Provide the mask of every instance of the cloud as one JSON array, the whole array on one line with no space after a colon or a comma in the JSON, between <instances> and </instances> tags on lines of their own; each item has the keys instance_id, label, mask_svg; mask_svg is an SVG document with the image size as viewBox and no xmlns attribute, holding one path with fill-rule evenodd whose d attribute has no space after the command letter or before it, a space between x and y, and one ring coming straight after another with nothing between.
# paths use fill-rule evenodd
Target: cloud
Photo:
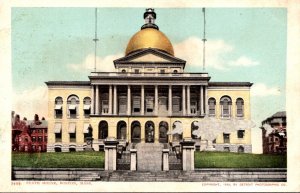
<instances>
[{"instance_id":1,"label":"cloud","mask_svg":"<svg viewBox=\"0 0 300 193\"><path fill-rule=\"evenodd\" d=\"M264 97L267 96L277 96L281 94L280 88L278 87L267 87L265 84L261 83L257 83L253 85L251 89L251 95L254 96Z\"/></svg>"},{"instance_id":2,"label":"cloud","mask_svg":"<svg viewBox=\"0 0 300 193\"><path fill-rule=\"evenodd\" d=\"M17 93L13 92L13 109L11 110L15 111L15 113L20 115L21 118L25 117L29 120L33 119L35 114L38 114L40 118L45 117L47 120L48 112L48 91L46 86L41 86L33 89L27 90L22 91L21 93Z\"/></svg>"},{"instance_id":3,"label":"cloud","mask_svg":"<svg viewBox=\"0 0 300 193\"><path fill-rule=\"evenodd\" d=\"M229 65L234 66L238 66L247 67L259 65L259 62L258 61L254 61L251 59L245 56L243 56L239 57L237 60L231 61L229 63Z\"/></svg>"},{"instance_id":4,"label":"cloud","mask_svg":"<svg viewBox=\"0 0 300 193\"><path fill-rule=\"evenodd\" d=\"M220 70L228 70L230 66L238 66L249 67L254 66L259 64L259 62L255 61L248 57L242 56L236 59L232 60L228 60L229 54L233 53L234 49L235 49L233 45L231 45L223 40L219 39L215 40L210 40L206 42L205 64L207 68L208 67ZM197 37L189 37L189 38L179 43L174 45L175 55L180 58L186 60L188 65L192 67L202 67L203 63L203 43L201 39Z\"/></svg>"},{"instance_id":5,"label":"cloud","mask_svg":"<svg viewBox=\"0 0 300 193\"><path fill-rule=\"evenodd\" d=\"M259 64L259 62L255 61L250 58L246 56L240 56L239 58L230 60L228 59L230 55L234 50L234 46L220 39L210 40L206 42L206 67L208 67L220 70L228 70L234 66L239 67L237 66L249 67L254 66ZM190 67L202 67L203 63L203 43L201 39L197 37L190 37L174 45L175 55L177 57L187 61L187 65ZM104 56L106 57L96 57L97 61L97 71L108 72L115 71L113 60L120 58L124 56L122 53L117 53L119 54ZM94 54L88 54L82 62L75 64L69 64L68 67L74 71L80 72L85 71L92 71L94 68L94 63L95 61Z\"/></svg>"},{"instance_id":6,"label":"cloud","mask_svg":"<svg viewBox=\"0 0 300 193\"><path fill-rule=\"evenodd\" d=\"M115 60L124 56L122 53L114 55L110 55L103 57L96 56L97 66L97 71L106 72L111 72L115 71L113 60ZM73 70L76 71L80 72L83 71L91 71L94 69L95 59L94 55L92 54L90 54L86 56L86 57L81 63L75 64L69 64L68 67Z\"/></svg>"}]
</instances>

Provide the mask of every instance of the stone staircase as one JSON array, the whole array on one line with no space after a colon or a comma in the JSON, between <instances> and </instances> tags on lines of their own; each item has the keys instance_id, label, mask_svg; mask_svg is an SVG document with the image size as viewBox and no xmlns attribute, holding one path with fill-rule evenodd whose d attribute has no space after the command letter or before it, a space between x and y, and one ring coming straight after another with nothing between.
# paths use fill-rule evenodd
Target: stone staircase
<instances>
[{"instance_id":1,"label":"stone staircase","mask_svg":"<svg viewBox=\"0 0 300 193\"><path fill-rule=\"evenodd\" d=\"M182 161L180 157L178 157L174 151L170 151L169 156L169 170L182 170Z\"/></svg>"},{"instance_id":2,"label":"stone staircase","mask_svg":"<svg viewBox=\"0 0 300 193\"><path fill-rule=\"evenodd\" d=\"M129 151L125 151L120 155L118 155L117 162L117 170L130 170L130 153Z\"/></svg>"},{"instance_id":3,"label":"stone staircase","mask_svg":"<svg viewBox=\"0 0 300 193\"><path fill-rule=\"evenodd\" d=\"M91 173L80 176L79 180L82 181L97 181L101 180L100 174L98 173L93 173L95 172Z\"/></svg>"},{"instance_id":4,"label":"stone staircase","mask_svg":"<svg viewBox=\"0 0 300 193\"><path fill-rule=\"evenodd\" d=\"M140 144L136 144L137 154L137 170L140 171L162 171L162 156L163 144L149 143L138 143Z\"/></svg>"}]
</instances>

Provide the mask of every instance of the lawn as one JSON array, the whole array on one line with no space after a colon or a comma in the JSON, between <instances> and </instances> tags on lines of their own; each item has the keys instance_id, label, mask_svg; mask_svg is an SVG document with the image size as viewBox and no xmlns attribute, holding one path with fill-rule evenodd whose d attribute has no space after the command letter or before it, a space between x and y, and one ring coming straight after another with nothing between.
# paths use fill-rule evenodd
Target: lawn
<instances>
[{"instance_id":1,"label":"lawn","mask_svg":"<svg viewBox=\"0 0 300 193\"><path fill-rule=\"evenodd\" d=\"M287 166L287 156L285 155L276 155L254 154L240 153L218 152L195 152L195 168L286 168Z\"/></svg>"},{"instance_id":2,"label":"lawn","mask_svg":"<svg viewBox=\"0 0 300 193\"><path fill-rule=\"evenodd\" d=\"M104 168L104 152L73 152L65 153L61 152L57 153L18 153L12 152L12 167L22 167L45 168Z\"/></svg>"}]
</instances>

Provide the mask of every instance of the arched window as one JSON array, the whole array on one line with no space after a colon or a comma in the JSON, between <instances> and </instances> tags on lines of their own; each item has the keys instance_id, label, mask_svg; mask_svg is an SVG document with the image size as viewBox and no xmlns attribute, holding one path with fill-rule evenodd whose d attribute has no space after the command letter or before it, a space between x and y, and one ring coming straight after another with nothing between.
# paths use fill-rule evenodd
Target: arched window
<instances>
[{"instance_id":1,"label":"arched window","mask_svg":"<svg viewBox=\"0 0 300 193\"><path fill-rule=\"evenodd\" d=\"M117 139L126 140L127 136L127 125L125 121L119 121L117 125Z\"/></svg>"},{"instance_id":2,"label":"arched window","mask_svg":"<svg viewBox=\"0 0 300 193\"><path fill-rule=\"evenodd\" d=\"M209 112L209 116L215 116L215 112L216 100L213 98L209 98L208 102Z\"/></svg>"},{"instance_id":3,"label":"arched window","mask_svg":"<svg viewBox=\"0 0 300 193\"><path fill-rule=\"evenodd\" d=\"M244 147L243 146L239 146L238 149L238 153L244 153Z\"/></svg>"},{"instance_id":4,"label":"arched window","mask_svg":"<svg viewBox=\"0 0 300 193\"><path fill-rule=\"evenodd\" d=\"M191 135L192 139L198 139L197 136L198 135L193 135L193 131L198 130L199 126L198 127L199 122L198 121L194 121L193 123L192 121L191 128Z\"/></svg>"},{"instance_id":5,"label":"arched window","mask_svg":"<svg viewBox=\"0 0 300 193\"><path fill-rule=\"evenodd\" d=\"M244 115L244 100L242 98L238 98L236 101L236 113L237 117L243 117Z\"/></svg>"},{"instance_id":6,"label":"arched window","mask_svg":"<svg viewBox=\"0 0 300 193\"><path fill-rule=\"evenodd\" d=\"M223 118L227 118L231 117L231 109L232 101L230 97L228 96L223 96L220 101L221 109L221 117Z\"/></svg>"},{"instance_id":7,"label":"arched window","mask_svg":"<svg viewBox=\"0 0 300 193\"><path fill-rule=\"evenodd\" d=\"M98 139L106 139L108 136L108 123L106 121L102 121L99 123L98 130Z\"/></svg>"},{"instance_id":8,"label":"arched window","mask_svg":"<svg viewBox=\"0 0 300 193\"><path fill-rule=\"evenodd\" d=\"M136 121L134 121L133 123L132 121L131 128L131 142L134 143L139 143L141 139L141 127L140 122Z\"/></svg>"},{"instance_id":9,"label":"arched window","mask_svg":"<svg viewBox=\"0 0 300 193\"><path fill-rule=\"evenodd\" d=\"M124 69L123 68L121 72L123 73L126 73L126 70Z\"/></svg>"},{"instance_id":10,"label":"arched window","mask_svg":"<svg viewBox=\"0 0 300 193\"><path fill-rule=\"evenodd\" d=\"M91 98L89 97L85 97L83 100L83 104L84 106L83 107L84 115L86 118L89 117L89 116L91 112Z\"/></svg>"},{"instance_id":11,"label":"arched window","mask_svg":"<svg viewBox=\"0 0 300 193\"><path fill-rule=\"evenodd\" d=\"M173 73L176 74L178 73L178 70L174 70Z\"/></svg>"},{"instance_id":12,"label":"arched window","mask_svg":"<svg viewBox=\"0 0 300 193\"><path fill-rule=\"evenodd\" d=\"M56 97L55 102L55 118L60 119L62 118L63 114L62 105L63 107L63 101L62 97Z\"/></svg>"},{"instance_id":13,"label":"arched window","mask_svg":"<svg viewBox=\"0 0 300 193\"><path fill-rule=\"evenodd\" d=\"M159 142L162 143L168 143L168 133L167 135L168 129L168 123L164 121L162 121L161 123L160 121L159 128Z\"/></svg>"},{"instance_id":14,"label":"arched window","mask_svg":"<svg viewBox=\"0 0 300 193\"><path fill-rule=\"evenodd\" d=\"M78 96L74 95L70 95L67 100L68 106L68 117L71 118L77 118L78 114L79 99Z\"/></svg>"},{"instance_id":15,"label":"arched window","mask_svg":"<svg viewBox=\"0 0 300 193\"><path fill-rule=\"evenodd\" d=\"M155 127L153 122L151 121L147 121L145 124L145 142L148 143L153 143L154 141L154 137Z\"/></svg>"}]
</instances>

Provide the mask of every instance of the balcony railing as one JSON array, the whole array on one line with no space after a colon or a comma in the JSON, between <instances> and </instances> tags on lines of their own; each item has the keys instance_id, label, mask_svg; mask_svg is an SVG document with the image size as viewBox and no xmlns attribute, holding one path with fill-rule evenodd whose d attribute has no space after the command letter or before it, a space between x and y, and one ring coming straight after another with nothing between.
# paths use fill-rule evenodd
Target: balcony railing
<instances>
[{"instance_id":1,"label":"balcony railing","mask_svg":"<svg viewBox=\"0 0 300 193\"><path fill-rule=\"evenodd\" d=\"M159 77L200 77L198 78L204 77L208 77L208 73L151 73L143 72L139 73L129 72L124 73L120 72L91 72L91 76L106 77L132 77L130 76L137 77L154 77L152 76Z\"/></svg>"}]
</instances>

